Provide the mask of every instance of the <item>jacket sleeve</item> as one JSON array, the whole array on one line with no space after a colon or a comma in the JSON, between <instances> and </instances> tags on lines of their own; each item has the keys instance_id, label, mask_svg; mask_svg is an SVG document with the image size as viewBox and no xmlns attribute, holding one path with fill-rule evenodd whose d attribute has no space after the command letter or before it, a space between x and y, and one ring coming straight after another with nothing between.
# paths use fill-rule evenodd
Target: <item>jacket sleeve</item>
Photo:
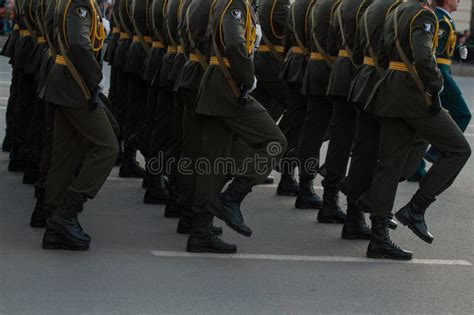
<instances>
[{"instance_id":1,"label":"jacket sleeve","mask_svg":"<svg viewBox=\"0 0 474 315\"><path fill-rule=\"evenodd\" d=\"M419 76L425 87L430 93L437 93L442 90L443 82L442 74L438 68L434 54L433 39L439 34L436 34L436 24L437 22L434 14L426 10L419 15L412 23L411 43L412 43L413 62L419 75Z\"/></svg>"},{"instance_id":2,"label":"jacket sleeve","mask_svg":"<svg viewBox=\"0 0 474 315\"><path fill-rule=\"evenodd\" d=\"M92 23L97 23L96 21L92 21L92 16L91 7L79 4L71 5L68 11L66 20L67 38L67 42L69 46L67 50L67 55L78 71L81 75L84 81L90 90L95 89L102 79L102 74L101 67L96 58L91 46L91 41L89 36L92 27Z\"/></svg>"},{"instance_id":3,"label":"jacket sleeve","mask_svg":"<svg viewBox=\"0 0 474 315\"><path fill-rule=\"evenodd\" d=\"M237 84L244 88L249 89L253 86L255 73L254 68L252 55L248 54L246 46L245 30L246 18L246 7L242 0L233 0L232 3L224 13L222 24L222 30L221 35L223 36L225 44L225 54L229 60L231 67L231 72ZM218 42L219 37L215 38Z\"/></svg>"},{"instance_id":4,"label":"jacket sleeve","mask_svg":"<svg viewBox=\"0 0 474 315\"><path fill-rule=\"evenodd\" d=\"M364 57L364 53L365 47L363 47L363 45L362 38L365 37L365 33L363 33L365 28L364 22L360 22L359 28L357 30L355 34L354 43L352 48L353 50L353 57L354 61L357 65L361 65L363 63Z\"/></svg>"},{"instance_id":5,"label":"jacket sleeve","mask_svg":"<svg viewBox=\"0 0 474 315\"><path fill-rule=\"evenodd\" d=\"M440 22L439 20L438 40L438 45L436 49L437 50L437 54L441 54L445 52L447 48L449 38L450 30L449 26L446 21L442 20Z\"/></svg>"}]
</instances>

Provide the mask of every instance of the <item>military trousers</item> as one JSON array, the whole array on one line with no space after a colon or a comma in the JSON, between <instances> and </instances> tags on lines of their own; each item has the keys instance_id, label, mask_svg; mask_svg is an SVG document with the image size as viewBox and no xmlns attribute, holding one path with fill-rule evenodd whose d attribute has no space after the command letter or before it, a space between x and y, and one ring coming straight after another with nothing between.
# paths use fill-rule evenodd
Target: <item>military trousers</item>
<instances>
[{"instance_id":1,"label":"military trousers","mask_svg":"<svg viewBox=\"0 0 474 315\"><path fill-rule=\"evenodd\" d=\"M283 81L268 81L258 80L257 88L252 92L252 96L267 109L270 115L275 121L279 120L285 111L287 107L287 99L288 89L286 85Z\"/></svg>"},{"instance_id":2,"label":"military trousers","mask_svg":"<svg viewBox=\"0 0 474 315\"><path fill-rule=\"evenodd\" d=\"M31 123L35 98L35 92L34 75L19 71L18 74L18 81L17 86L18 94L12 116L12 148L18 150L22 150L27 140L28 132L31 127Z\"/></svg>"},{"instance_id":3,"label":"military trousers","mask_svg":"<svg viewBox=\"0 0 474 315\"><path fill-rule=\"evenodd\" d=\"M9 97L7 103L7 107L5 115L6 129L7 133L10 135L12 131L13 113L15 109L15 105L17 101L18 95L18 80L19 70L12 68L12 75L11 84L9 90Z\"/></svg>"},{"instance_id":4,"label":"military trousers","mask_svg":"<svg viewBox=\"0 0 474 315\"><path fill-rule=\"evenodd\" d=\"M295 150L298 144L301 134L302 127L304 123L307 110L307 97L300 92L301 86L297 84L289 86L288 90L287 101L287 110L284 115L284 118L286 122L284 128L282 128L288 142L288 150Z\"/></svg>"},{"instance_id":5,"label":"military trousers","mask_svg":"<svg viewBox=\"0 0 474 315\"><path fill-rule=\"evenodd\" d=\"M128 75L115 67L111 67L111 72L110 85L108 97L111 105L111 111L119 125L123 136L124 127L126 119L126 115L128 96L128 90L129 82Z\"/></svg>"},{"instance_id":6,"label":"military trousers","mask_svg":"<svg viewBox=\"0 0 474 315\"><path fill-rule=\"evenodd\" d=\"M234 117L210 116L201 116L200 118L203 128L203 138L200 156L195 166L196 176L196 188L195 201L193 207L194 211L203 211L208 201L217 197L228 179L227 175L233 174L245 185L251 187L263 182L277 162L286 151L287 147L287 142L285 137L266 110ZM243 158L239 153L243 150L248 154Z\"/></svg>"},{"instance_id":7,"label":"military trousers","mask_svg":"<svg viewBox=\"0 0 474 315\"><path fill-rule=\"evenodd\" d=\"M385 216L391 213L400 177L409 152L417 133L436 149L440 152L440 156L420 182L420 190L424 195L434 198L440 194L451 185L467 161L471 153L469 144L459 128L450 116L444 109L434 115L427 113L425 117L413 118L390 118L384 117L380 119L381 126L380 145L377 164L370 192L370 199L373 216Z\"/></svg>"},{"instance_id":8,"label":"military trousers","mask_svg":"<svg viewBox=\"0 0 474 315\"><path fill-rule=\"evenodd\" d=\"M144 117L143 147L142 153L148 158L150 145L152 137L153 131L153 120L155 116L157 109L159 88L158 88L157 84L149 85L147 92L147 100Z\"/></svg>"},{"instance_id":9,"label":"military trousers","mask_svg":"<svg viewBox=\"0 0 474 315\"><path fill-rule=\"evenodd\" d=\"M314 179L318 169L320 149L324 140L332 115L332 103L328 100L326 96L309 96L305 121L302 129L300 138L298 143L297 152L300 167L299 168L301 177Z\"/></svg>"},{"instance_id":10,"label":"military trousers","mask_svg":"<svg viewBox=\"0 0 474 315\"><path fill-rule=\"evenodd\" d=\"M64 196L67 190L71 190L89 198L94 198L102 186L114 165L118 152L118 143L111 124L101 104L94 110L84 107L79 108L55 105L54 137L51 162L48 174L48 180L46 188L46 203L58 207L62 205ZM74 173L81 160L82 153L86 153L79 172L74 179Z\"/></svg>"},{"instance_id":11,"label":"military trousers","mask_svg":"<svg viewBox=\"0 0 474 315\"><path fill-rule=\"evenodd\" d=\"M322 184L324 188L338 188L346 173L355 131L356 127L356 110L354 105L347 102L345 97L331 97L330 99L333 105L333 110L330 128L330 135L329 144L325 161L325 169L326 173Z\"/></svg>"},{"instance_id":12,"label":"military trousers","mask_svg":"<svg viewBox=\"0 0 474 315\"><path fill-rule=\"evenodd\" d=\"M126 108L126 119L125 119L123 135L125 147L133 147L133 149L142 149L142 147L137 147L137 141L130 138L137 136L144 131L145 113L147 102L147 94L148 84L141 79L131 74L129 77L128 96Z\"/></svg>"},{"instance_id":13,"label":"military trousers","mask_svg":"<svg viewBox=\"0 0 474 315\"><path fill-rule=\"evenodd\" d=\"M196 175L194 166L201 153L203 137L203 128L201 118L202 116L194 114L197 100L197 92L183 88L182 87L179 91L179 96L183 105L182 141L180 161L190 161L182 164L181 162L177 174L176 182L179 204L189 206L193 206L196 180Z\"/></svg>"},{"instance_id":14,"label":"military trousers","mask_svg":"<svg viewBox=\"0 0 474 315\"><path fill-rule=\"evenodd\" d=\"M42 126L41 146L42 148L41 153L41 157L39 173L38 179L36 183L36 187L41 189L45 188L47 184L47 180L51 158L53 144L54 134L54 124L55 106L46 102L45 103L45 113L44 122Z\"/></svg>"}]
</instances>

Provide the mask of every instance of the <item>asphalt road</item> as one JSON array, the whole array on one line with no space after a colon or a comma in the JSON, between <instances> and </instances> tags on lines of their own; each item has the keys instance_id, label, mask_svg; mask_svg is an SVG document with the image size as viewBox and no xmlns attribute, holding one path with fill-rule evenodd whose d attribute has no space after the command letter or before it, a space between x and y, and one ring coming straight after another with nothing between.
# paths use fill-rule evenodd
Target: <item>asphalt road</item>
<instances>
[{"instance_id":1,"label":"asphalt road","mask_svg":"<svg viewBox=\"0 0 474 315\"><path fill-rule=\"evenodd\" d=\"M474 162L472 158L454 184L429 210L427 220L435 239L432 245L425 244L403 226L391 234L392 238L403 247L413 250L416 260L406 263L365 259L366 241L347 241L340 238L341 225L326 225L315 223L316 211L294 209L294 198L276 196L276 186L258 186L244 203L243 210L248 223L254 230L252 238L244 238L226 228L223 238L238 245L239 255L222 257L213 255L183 255L187 237L175 233L177 220L163 218L163 206L149 206L142 203L143 191L138 180L119 180L116 167L96 199L87 203L80 221L94 240L89 252L45 251L41 249L42 230L28 227L29 217L34 205L33 188L22 184L20 175L7 172L8 155L0 151L0 314L317 314L415 313L438 314L450 313L473 314L474 252L473 248L474 208ZM0 138L3 139L4 117L10 77L10 68L3 57L0 61ZM401 183L395 208L405 204L417 188L414 183ZM474 102L473 78L459 78L460 83L470 103ZM474 140L474 124L466 132L472 146Z\"/></svg>"}]
</instances>

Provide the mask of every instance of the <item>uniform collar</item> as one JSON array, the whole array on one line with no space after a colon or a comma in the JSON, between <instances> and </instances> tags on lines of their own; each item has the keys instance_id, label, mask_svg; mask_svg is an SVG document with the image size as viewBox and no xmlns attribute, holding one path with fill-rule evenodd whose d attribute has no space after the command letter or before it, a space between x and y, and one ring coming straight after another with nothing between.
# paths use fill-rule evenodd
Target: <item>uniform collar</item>
<instances>
[{"instance_id":1,"label":"uniform collar","mask_svg":"<svg viewBox=\"0 0 474 315\"><path fill-rule=\"evenodd\" d=\"M439 10L440 10L446 14L449 18L450 19L452 20L452 15L446 10L440 7L435 8Z\"/></svg>"}]
</instances>

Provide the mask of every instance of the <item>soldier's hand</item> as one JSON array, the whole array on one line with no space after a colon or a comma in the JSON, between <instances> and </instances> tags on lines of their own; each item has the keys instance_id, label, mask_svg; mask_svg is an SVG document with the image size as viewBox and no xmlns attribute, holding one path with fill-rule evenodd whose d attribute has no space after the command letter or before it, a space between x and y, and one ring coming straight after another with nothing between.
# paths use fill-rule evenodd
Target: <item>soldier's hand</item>
<instances>
[{"instance_id":1,"label":"soldier's hand","mask_svg":"<svg viewBox=\"0 0 474 315\"><path fill-rule=\"evenodd\" d=\"M459 53L460 57L462 60L466 60L468 56L468 50L466 45L464 45L459 48Z\"/></svg>"},{"instance_id":2,"label":"soldier's hand","mask_svg":"<svg viewBox=\"0 0 474 315\"><path fill-rule=\"evenodd\" d=\"M100 100L100 90L101 90L99 86L98 86L94 88L91 94L91 98L89 104L89 108L90 110L94 110L98 107Z\"/></svg>"}]
</instances>

